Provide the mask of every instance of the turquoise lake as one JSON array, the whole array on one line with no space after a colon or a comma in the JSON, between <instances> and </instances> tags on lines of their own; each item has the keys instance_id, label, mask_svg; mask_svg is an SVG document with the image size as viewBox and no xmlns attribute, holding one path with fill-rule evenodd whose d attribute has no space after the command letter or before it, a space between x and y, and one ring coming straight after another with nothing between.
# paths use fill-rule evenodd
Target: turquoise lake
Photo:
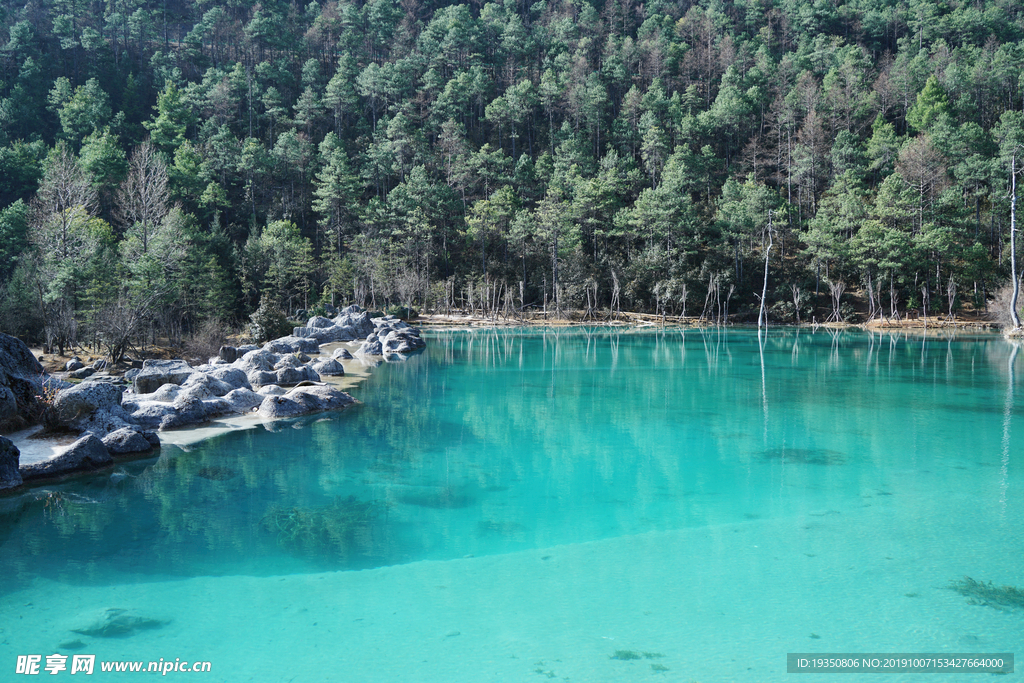
<instances>
[{"instance_id":1,"label":"turquoise lake","mask_svg":"<svg viewBox=\"0 0 1024 683\"><path fill-rule=\"evenodd\" d=\"M0 497L0 680L13 680L18 655L91 654L102 660L210 661L210 673L167 675L205 681L477 682L482 681L784 681L789 653L1024 653L1024 606L975 599L952 589L963 578L1024 589L1024 354L997 335L917 336L829 330L657 330L527 329L427 332L428 349L404 362L384 364L351 393L363 403L343 412L233 432L185 448L165 445L158 458L120 464L115 471ZM81 634L116 609L152 621L129 633ZM921 674L843 674L841 681L917 681ZM930 674L927 680L975 680L990 674ZM798 681L836 680L834 675L800 674ZM133 677L98 671L98 680Z\"/></svg>"}]
</instances>

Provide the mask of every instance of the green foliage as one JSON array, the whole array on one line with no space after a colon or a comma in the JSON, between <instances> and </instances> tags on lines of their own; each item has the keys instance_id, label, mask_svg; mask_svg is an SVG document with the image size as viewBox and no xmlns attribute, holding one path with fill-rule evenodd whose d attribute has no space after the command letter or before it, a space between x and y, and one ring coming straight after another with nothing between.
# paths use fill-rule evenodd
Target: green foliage
<instances>
[{"instance_id":1,"label":"green foliage","mask_svg":"<svg viewBox=\"0 0 1024 683\"><path fill-rule=\"evenodd\" d=\"M281 336L285 336L292 330L284 313L274 307L269 298L265 297L261 301L259 307L250 315L249 334L257 344L261 344Z\"/></svg>"},{"instance_id":2,"label":"green foliage","mask_svg":"<svg viewBox=\"0 0 1024 683\"><path fill-rule=\"evenodd\" d=\"M1024 12L1012 2L913 3L907 12L880 0L844 4L780 2L675 7L670 4L424 4L409 15L391 0L357 3L222 3L187 0L162 10L114 2L89 12L65 2L0 14L5 69L0 84L0 211L20 200L35 207L27 233L5 222L0 277L10 278L27 234L43 272L76 291L101 291L95 282L76 287L54 267L72 256L43 254L57 223L73 245L84 221L99 219L118 227L114 278L137 293L154 282L162 304L148 320L170 334L212 315L238 321L268 293L281 308L304 307L321 297L379 306L423 304L433 282L451 282L446 306L482 282L513 290L517 307L551 300L581 303L594 290L602 307L619 291L633 306L650 309L717 285L742 310L758 303L768 211L779 218L770 264L771 291L841 276L851 283L884 280L899 306L925 291L993 291L1006 277L1009 166L1024 141ZM119 216L118 191L134 148L148 135L167 165L169 204L178 203L188 225L153 258L133 223ZM45 168L70 154L93 194L73 204L56 202ZM72 328L94 315L89 302L66 298Z\"/></svg>"}]
</instances>

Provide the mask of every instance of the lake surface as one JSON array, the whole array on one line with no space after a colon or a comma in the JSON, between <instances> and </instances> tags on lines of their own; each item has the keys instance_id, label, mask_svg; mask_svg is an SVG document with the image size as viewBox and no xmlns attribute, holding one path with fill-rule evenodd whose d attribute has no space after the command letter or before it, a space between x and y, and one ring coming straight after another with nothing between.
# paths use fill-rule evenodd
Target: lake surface
<instances>
[{"instance_id":1,"label":"lake surface","mask_svg":"<svg viewBox=\"0 0 1024 683\"><path fill-rule=\"evenodd\" d=\"M158 458L120 465L116 472L0 498L0 671L14 672L17 655L94 654L103 660L210 661L209 681L784 681L787 653L1024 653L1024 609L1007 590L979 598L952 590L963 579L1024 588L1024 415L1021 358L1000 336L941 338L804 330L705 330L632 331L597 329L431 332L425 354L379 368L352 394L364 403L348 411L224 435L185 449L167 445ZM933 675L928 680L963 680L965 674ZM128 625L97 634L96 623ZM877 676L848 674L842 680L881 680ZM909 673L883 680L921 680Z\"/></svg>"}]
</instances>

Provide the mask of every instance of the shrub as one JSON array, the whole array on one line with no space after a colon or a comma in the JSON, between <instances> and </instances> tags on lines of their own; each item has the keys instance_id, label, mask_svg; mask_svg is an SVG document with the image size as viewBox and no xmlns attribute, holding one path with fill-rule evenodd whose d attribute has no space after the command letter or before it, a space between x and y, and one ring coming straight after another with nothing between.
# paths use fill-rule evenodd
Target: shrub
<instances>
[{"instance_id":1,"label":"shrub","mask_svg":"<svg viewBox=\"0 0 1024 683\"><path fill-rule=\"evenodd\" d=\"M249 332L256 343L262 343L291 333L291 327L284 313L271 304L265 295L261 300L260 306L250 317Z\"/></svg>"}]
</instances>

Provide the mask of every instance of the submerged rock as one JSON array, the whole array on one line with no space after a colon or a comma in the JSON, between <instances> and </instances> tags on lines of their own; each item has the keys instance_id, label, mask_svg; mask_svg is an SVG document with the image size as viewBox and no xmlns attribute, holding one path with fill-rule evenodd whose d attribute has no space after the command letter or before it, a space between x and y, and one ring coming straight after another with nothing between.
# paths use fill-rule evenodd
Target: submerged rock
<instances>
[{"instance_id":1,"label":"submerged rock","mask_svg":"<svg viewBox=\"0 0 1024 683\"><path fill-rule=\"evenodd\" d=\"M94 435L89 434L70 445L64 452L52 459L43 462L22 466L20 472L23 479L28 480L77 472L97 470L111 464L113 459L102 441Z\"/></svg>"},{"instance_id":2,"label":"submerged rock","mask_svg":"<svg viewBox=\"0 0 1024 683\"><path fill-rule=\"evenodd\" d=\"M88 636L101 638L126 637L133 635L139 631L156 629L168 625L169 621L142 616L132 611L120 608L111 608L86 620L82 625L71 629L72 632Z\"/></svg>"},{"instance_id":3,"label":"submerged rock","mask_svg":"<svg viewBox=\"0 0 1024 683\"><path fill-rule=\"evenodd\" d=\"M20 451L10 439L0 436L0 491L17 487L22 485L23 481L22 477L19 471Z\"/></svg>"}]
</instances>

